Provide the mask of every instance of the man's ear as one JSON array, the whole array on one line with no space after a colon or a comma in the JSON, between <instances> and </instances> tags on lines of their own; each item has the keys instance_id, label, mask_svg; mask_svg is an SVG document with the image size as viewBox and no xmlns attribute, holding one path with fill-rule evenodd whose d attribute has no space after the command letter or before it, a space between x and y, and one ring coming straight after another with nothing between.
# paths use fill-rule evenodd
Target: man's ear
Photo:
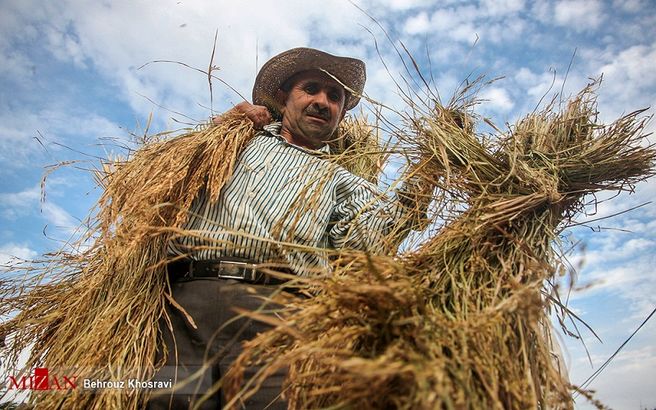
<instances>
[{"instance_id":1,"label":"man's ear","mask_svg":"<svg viewBox=\"0 0 656 410\"><path fill-rule=\"evenodd\" d=\"M280 89L278 89L275 94L274 96L276 104L279 107L278 110L282 115L284 112L285 106L288 95L289 94Z\"/></svg>"}]
</instances>

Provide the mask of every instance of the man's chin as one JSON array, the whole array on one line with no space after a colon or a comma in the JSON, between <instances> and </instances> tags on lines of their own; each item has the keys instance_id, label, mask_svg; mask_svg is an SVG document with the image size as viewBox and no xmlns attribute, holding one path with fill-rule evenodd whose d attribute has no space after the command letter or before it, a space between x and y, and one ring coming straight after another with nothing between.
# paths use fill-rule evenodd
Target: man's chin
<instances>
[{"instance_id":1,"label":"man's chin","mask_svg":"<svg viewBox=\"0 0 656 410\"><path fill-rule=\"evenodd\" d=\"M332 132L324 127L309 127L304 130L304 135L306 139L323 143L330 139Z\"/></svg>"},{"instance_id":2,"label":"man's chin","mask_svg":"<svg viewBox=\"0 0 656 410\"><path fill-rule=\"evenodd\" d=\"M306 122L311 125L318 127L324 127L329 125L330 124L330 120L319 117L309 116L307 116Z\"/></svg>"},{"instance_id":3,"label":"man's chin","mask_svg":"<svg viewBox=\"0 0 656 410\"><path fill-rule=\"evenodd\" d=\"M305 127L308 133L311 133L315 135L323 135L330 132L330 124L326 123L313 122L309 121L307 122L306 123L306 127Z\"/></svg>"}]
</instances>

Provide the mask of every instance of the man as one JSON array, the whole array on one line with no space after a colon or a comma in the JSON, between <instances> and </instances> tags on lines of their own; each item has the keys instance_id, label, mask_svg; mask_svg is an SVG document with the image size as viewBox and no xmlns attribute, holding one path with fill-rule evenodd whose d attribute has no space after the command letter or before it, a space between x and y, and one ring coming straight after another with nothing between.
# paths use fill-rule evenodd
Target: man
<instances>
[{"instance_id":1,"label":"man","mask_svg":"<svg viewBox=\"0 0 656 410\"><path fill-rule=\"evenodd\" d=\"M250 339L268 328L266 324L239 317L234 308L253 310L261 309L263 298L276 290L277 279L266 275L260 267L266 263L281 267L282 272L305 276L329 271L327 249L351 248L378 253L384 245L383 238L403 220L404 207L377 192L375 186L322 158L329 151L327 146L346 112L358 104L366 78L364 62L356 59L334 56L316 49L296 48L282 53L269 60L258 73L253 90L253 105L243 102L236 107L262 129L244 150L231 178L224 187L217 202L212 202L201 194L192 206L186 229L197 234L176 238L170 245L170 254L187 262L169 265L173 298L193 320L178 309L169 309L173 334L165 323L161 326L168 351L167 362L157 378L166 379L167 375L182 380L200 369L201 377L194 385L201 394L222 377L241 350L241 341ZM248 408L287 408L280 396L283 374L275 375L244 405ZM195 404L199 397L186 387L185 393L151 399L150 408L179 408ZM226 404L221 394L215 394L199 408L216 408ZM281 122L272 122L271 112L280 118ZM200 367L209 364L205 372Z\"/></svg>"}]
</instances>

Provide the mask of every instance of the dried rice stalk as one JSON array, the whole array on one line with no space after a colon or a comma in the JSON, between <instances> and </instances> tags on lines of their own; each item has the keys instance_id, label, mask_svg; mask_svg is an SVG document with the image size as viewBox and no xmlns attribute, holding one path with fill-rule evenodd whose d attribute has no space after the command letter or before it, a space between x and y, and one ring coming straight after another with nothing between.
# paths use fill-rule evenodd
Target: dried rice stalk
<instances>
[{"instance_id":1,"label":"dried rice stalk","mask_svg":"<svg viewBox=\"0 0 656 410\"><path fill-rule=\"evenodd\" d=\"M364 115L357 117L348 114L340 124L337 136L334 140L329 143L332 155L329 159L341 166L350 172L363 178L375 184L382 170L383 165L387 158L381 147L378 134L373 127L369 125Z\"/></svg>"},{"instance_id":2,"label":"dried rice stalk","mask_svg":"<svg viewBox=\"0 0 656 410\"><path fill-rule=\"evenodd\" d=\"M265 376L281 367L289 366L287 393L291 408L390 408L413 409L456 408L572 408L571 385L555 366L545 329L549 322L548 309L558 298L547 285L562 264L553 248L559 233L583 206L583 195L605 189L626 190L654 173L654 147L642 147L644 123L639 111L625 115L606 127L597 122L594 85L589 85L559 112L553 104L520 120L510 132L499 136L498 144L492 145L475 136L466 116L454 117L453 112L463 112L463 106L436 106L423 115L417 108L406 120L409 128L399 137L415 147L414 156L423 160L412 171L435 186L460 194L467 207L436 235L432 235L417 249L398 256L372 255L346 250L333 254L333 276L307 282L318 294L311 299L292 302L284 312L285 323L251 341L231 372L226 389L237 397L252 395ZM242 369L256 363L266 365L260 374L242 386Z\"/></svg>"},{"instance_id":3,"label":"dried rice stalk","mask_svg":"<svg viewBox=\"0 0 656 410\"><path fill-rule=\"evenodd\" d=\"M97 205L97 214L91 219L90 228L72 248L80 252L61 252L47 256L44 260L17 268L29 274L28 278L2 282L0 290L0 315L4 320L0 327L0 335L8 337L5 366L16 368L20 351L31 347L31 356L24 369L27 374L37 366L77 375L79 379L122 380L129 378L147 379L153 375L158 363L154 363L156 350L161 344L157 321L164 314L165 293L169 293L165 272L167 242L173 234L191 234L180 229L187 217L190 204L201 190L207 190L211 200L216 200L223 186L231 175L240 153L254 135L251 122L241 115L232 112L224 116L220 125L207 127L164 141L150 141L126 160L105 162L95 176L104 191ZM141 408L144 396L140 391L101 390L94 394L77 389L63 394L33 392L31 402L38 408L70 408L74 409ZM335 161L373 178L375 171L369 152L377 143L365 122L345 121L343 146L336 147Z\"/></svg>"},{"instance_id":4,"label":"dried rice stalk","mask_svg":"<svg viewBox=\"0 0 656 410\"><path fill-rule=\"evenodd\" d=\"M97 176L104 189L92 228L78 243L79 253L60 252L49 257L41 265L24 268L37 271L30 279L9 284L2 289L0 313L3 318L14 316L0 325L0 334L11 336L7 365L16 367L19 353L33 344L26 368L73 369L79 377L102 380L136 378L145 380L153 374L155 351L161 344L156 321L164 312L164 294L168 291L164 268L167 257L166 250L170 231L160 227L179 227L185 220L188 207L201 189L207 189L211 198L216 199L225 181L229 178L238 155L253 135L252 125L240 115L232 115L225 118L221 125L183 135L165 142L154 142L135 152L130 160L111 164L104 169L114 171ZM94 394L77 389L63 394L48 392L32 395L31 400L38 408L141 408L139 391L101 390ZM84 248L86 241L91 241L91 246Z\"/></svg>"}]
</instances>

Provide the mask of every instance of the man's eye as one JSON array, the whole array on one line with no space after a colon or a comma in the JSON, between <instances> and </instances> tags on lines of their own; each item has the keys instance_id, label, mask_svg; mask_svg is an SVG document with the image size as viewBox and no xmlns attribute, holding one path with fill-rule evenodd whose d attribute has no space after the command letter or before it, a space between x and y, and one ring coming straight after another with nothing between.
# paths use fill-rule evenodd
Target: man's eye
<instances>
[{"instance_id":1,"label":"man's eye","mask_svg":"<svg viewBox=\"0 0 656 410\"><path fill-rule=\"evenodd\" d=\"M335 102L339 102L341 98L341 94L339 92L333 91L335 92L330 92L328 95L330 99L331 100Z\"/></svg>"},{"instance_id":2,"label":"man's eye","mask_svg":"<svg viewBox=\"0 0 656 410\"><path fill-rule=\"evenodd\" d=\"M319 90L318 86L317 85L312 83L313 84L308 84L304 87L304 91L309 94L314 94L318 92Z\"/></svg>"}]
</instances>

